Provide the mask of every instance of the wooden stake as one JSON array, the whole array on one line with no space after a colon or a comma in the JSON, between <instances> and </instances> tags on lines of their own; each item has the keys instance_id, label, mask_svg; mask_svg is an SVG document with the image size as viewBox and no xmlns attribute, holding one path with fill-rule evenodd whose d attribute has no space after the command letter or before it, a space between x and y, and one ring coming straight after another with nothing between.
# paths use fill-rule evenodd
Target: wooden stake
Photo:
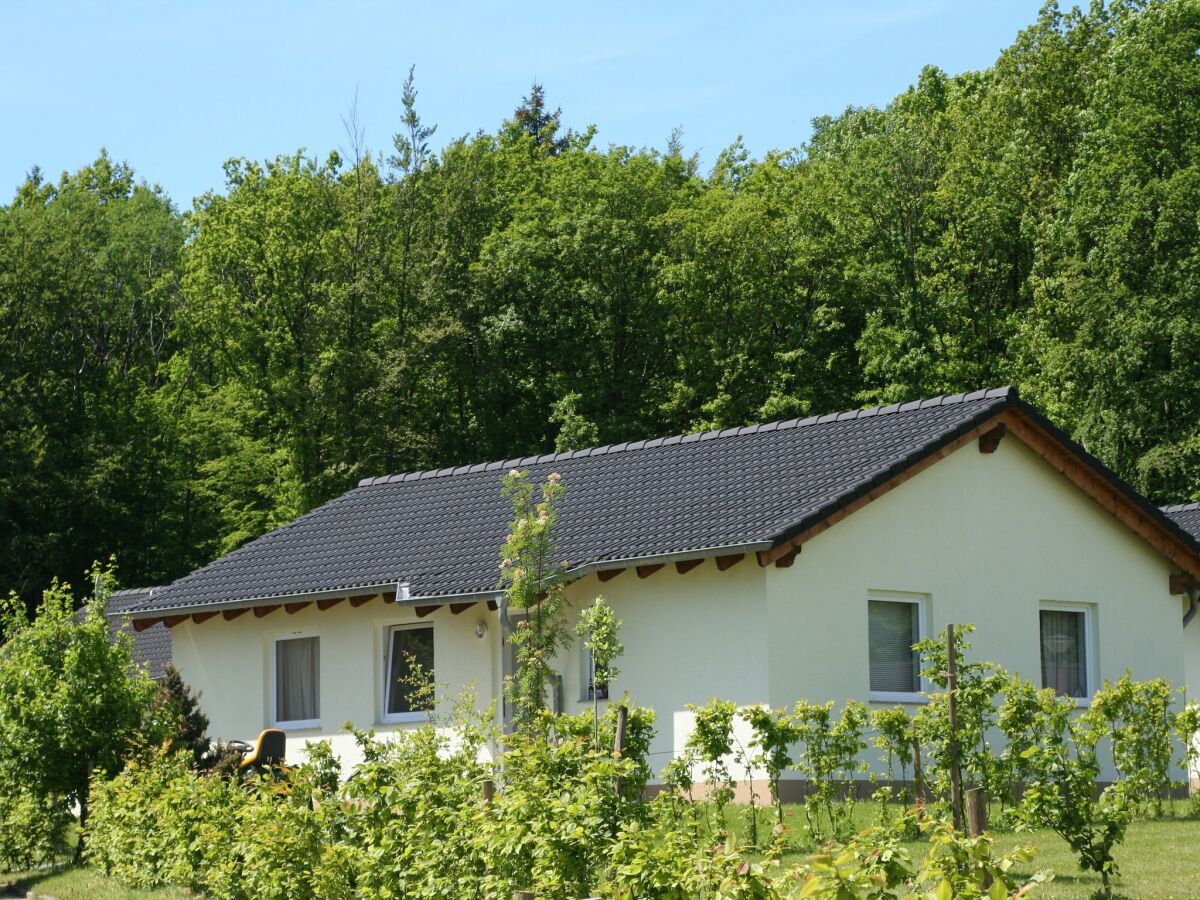
<instances>
[{"instance_id":1,"label":"wooden stake","mask_svg":"<svg viewBox=\"0 0 1200 900\"><path fill-rule=\"evenodd\" d=\"M927 802L925 781L922 764L919 738L914 734L912 740L912 758L914 770L915 794L915 803L920 817Z\"/></svg>"},{"instance_id":2,"label":"wooden stake","mask_svg":"<svg viewBox=\"0 0 1200 900\"><path fill-rule=\"evenodd\" d=\"M986 798L983 788L975 787L966 790L967 814L969 832L972 837L977 837L987 830L987 811Z\"/></svg>"},{"instance_id":3,"label":"wooden stake","mask_svg":"<svg viewBox=\"0 0 1200 900\"><path fill-rule=\"evenodd\" d=\"M617 717L614 747L614 757L618 759L623 758L623 755L628 715L628 709L626 705L622 704L617 707ZM615 791L620 796L622 787L620 776L615 781Z\"/></svg>"},{"instance_id":4,"label":"wooden stake","mask_svg":"<svg viewBox=\"0 0 1200 900\"><path fill-rule=\"evenodd\" d=\"M483 781L482 790L482 797L485 802L491 802L494 796L495 785L493 779L487 779Z\"/></svg>"},{"instance_id":5,"label":"wooden stake","mask_svg":"<svg viewBox=\"0 0 1200 900\"><path fill-rule=\"evenodd\" d=\"M954 639L954 624L948 624L946 629L948 658L947 683L948 696L950 773L953 826L956 831L962 831L962 791L957 722L957 682L956 657Z\"/></svg>"}]
</instances>

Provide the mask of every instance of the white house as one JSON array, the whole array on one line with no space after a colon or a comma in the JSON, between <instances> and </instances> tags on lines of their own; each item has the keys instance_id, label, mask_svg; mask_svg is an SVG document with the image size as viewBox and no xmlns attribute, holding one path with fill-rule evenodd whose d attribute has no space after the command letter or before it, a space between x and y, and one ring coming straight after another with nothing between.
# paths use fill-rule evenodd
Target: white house
<instances>
[{"instance_id":1,"label":"white house","mask_svg":"<svg viewBox=\"0 0 1200 900\"><path fill-rule=\"evenodd\" d=\"M137 629L164 622L172 631L174 661L201 697L215 737L250 739L267 725L286 729L291 750L314 738L329 738L347 759L354 748L340 728L347 721L383 734L426 718L395 680L405 650L432 665L438 683L475 686L483 703L499 695L508 660L497 602L497 563L510 512L498 479L511 468L527 468L535 481L557 471L568 489L559 509L558 554L568 563L569 597L576 611L602 592L624 622L622 670L608 690L656 709L660 731L651 757L658 769L687 738L686 705L716 697L788 707L798 699L918 703L921 682L909 645L951 623L975 623L974 650L1039 683L1082 697L1129 668L1137 678L1161 676L1200 692L1200 625L1187 626L1200 577L1200 549L1184 507L1161 512L1006 387L880 408L371 480L320 508L161 589L131 613ZM587 661L575 650L560 662L566 710L588 707Z\"/></svg>"}]
</instances>

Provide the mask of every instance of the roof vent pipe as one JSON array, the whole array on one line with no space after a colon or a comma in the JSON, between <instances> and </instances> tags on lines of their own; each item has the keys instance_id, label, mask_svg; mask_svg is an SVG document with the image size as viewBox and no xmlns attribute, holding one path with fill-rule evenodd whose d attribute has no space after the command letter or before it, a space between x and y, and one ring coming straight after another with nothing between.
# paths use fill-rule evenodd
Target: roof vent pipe
<instances>
[{"instance_id":1,"label":"roof vent pipe","mask_svg":"<svg viewBox=\"0 0 1200 900\"><path fill-rule=\"evenodd\" d=\"M1187 593L1189 600L1189 607L1183 618L1183 625L1185 628L1195 616L1200 606L1198 606L1198 596L1200 596L1200 588L1194 585L1187 588Z\"/></svg>"}]
</instances>

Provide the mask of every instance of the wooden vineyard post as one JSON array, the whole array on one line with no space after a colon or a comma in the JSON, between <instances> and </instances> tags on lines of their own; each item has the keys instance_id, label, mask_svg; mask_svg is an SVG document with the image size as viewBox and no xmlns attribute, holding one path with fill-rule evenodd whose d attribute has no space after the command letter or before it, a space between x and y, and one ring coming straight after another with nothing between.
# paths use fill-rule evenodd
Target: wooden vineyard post
<instances>
[{"instance_id":1,"label":"wooden vineyard post","mask_svg":"<svg viewBox=\"0 0 1200 900\"><path fill-rule=\"evenodd\" d=\"M987 813L986 798L983 788L976 787L966 790L968 830L971 837L978 837L987 830Z\"/></svg>"},{"instance_id":2,"label":"wooden vineyard post","mask_svg":"<svg viewBox=\"0 0 1200 900\"><path fill-rule=\"evenodd\" d=\"M483 781L482 790L482 798L485 802L489 802L493 801L495 785L493 779L487 779Z\"/></svg>"},{"instance_id":3,"label":"wooden vineyard post","mask_svg":"<svg viewBox=\"0 0 1200 900\"><path fill-rule=\"evenodd\" d=\"M920 743L919 738L915 733L912 738L912 759L914 770L914 800L919 818L923 817L924 808L927 802L925 782L921 758Z\"/></svg>"},{"instance_id":4,"label":"wooden vineyard post","mask_svg":"<svg viewBox=\"0 0 1200 900\"><path fill-rule=\"evenodd\" d=\"M615 738L614 745L614 757L618 759L622 759L624 750L625 736L628 716L628 709L623 703L617 707L617 717ZM615 779L615 791L619 796L621 792L621 780L619 776Z\"/></svg>"},{"instance_id":5,"label":"wooden vineyard post","mask_svg":"<svg viewBox=\"0 0 1200 900\"><path fill-rule=\"evenodd\" d=\"M957 720L957 685L956 656L954 640L954 624L948 624L946 628L948 660L947 681L948 697L950 774L953 826L956 831L962 832L962 792Z\"/></svg>"}]
</instances>

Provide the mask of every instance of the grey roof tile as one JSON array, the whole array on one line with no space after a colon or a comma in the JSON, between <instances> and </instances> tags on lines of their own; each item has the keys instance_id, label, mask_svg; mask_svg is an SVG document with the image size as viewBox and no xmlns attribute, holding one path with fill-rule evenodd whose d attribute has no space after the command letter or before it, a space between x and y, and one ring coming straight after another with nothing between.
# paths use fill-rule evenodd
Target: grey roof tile
<instances>
[{"instance_id":1,"label":"grey roof tile","mask_svg":"<svg viewBox=\"0 0 1200 900\"><path fill-rule=\"evenodd\" d=\"M139 632L129 629L133 640L133 657L135 662L146 665L151 677L156 679L162 677L166 664L171 661L172 647L171 631L160 622ZM107 597L106 616L109 621L110 633L113 637L126 628L126 615L147 602L156 588L139 588L114 591Z\"/></svg>"},{"instance_id":2,"label":"grey roof tile","mask_svg":"<svg viewBox=\"0 0 1200 900\"><path fill-rule=\"evenodd\" d=\"M511 460L371 481L159 590L141 609L147 612L326 591L358 591L407 581L412 597L440 597L495 589L498 554L510 515L509 501L500 494L499 471L526 466L535 481L559 471L567 488L559 510L558 554L574 566L723 547L774 544L802 531L1019 400L1011 389L943 397L936 405L915 403L765 424L757 427L669 437L555 455ZM1161 513L1139 500L1155 516L1174 529ZM1025 414L1040 415L1023 403Z\"/></svg>"}]
</instances>

